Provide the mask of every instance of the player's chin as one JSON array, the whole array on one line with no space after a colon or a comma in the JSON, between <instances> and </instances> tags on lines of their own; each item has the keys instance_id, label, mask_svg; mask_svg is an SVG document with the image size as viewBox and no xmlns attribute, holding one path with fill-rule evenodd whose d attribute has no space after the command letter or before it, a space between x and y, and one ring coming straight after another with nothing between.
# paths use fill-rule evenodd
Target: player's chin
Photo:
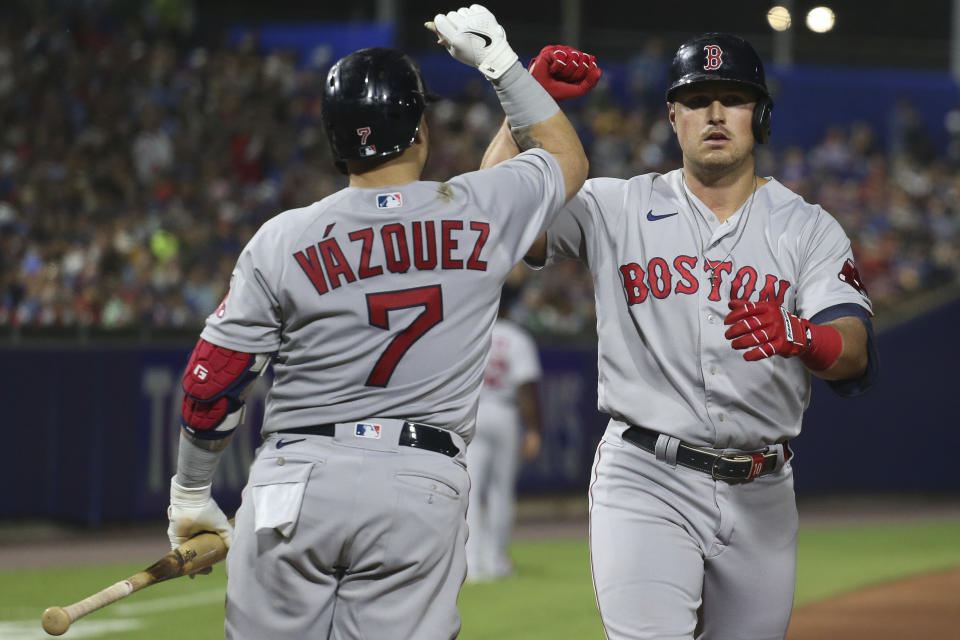
<instances>
[{"instance_id":1,"label":"player's chin","mask_svg":"<svg viewBox=\"0 0 960 640\"><path fill-rule=\"evenodd\" d=\"M736 149L732 144L727 146L717 146L707 147L701 150L700 159L701 163L705 168L716 169L722 169L737 166L743 161L743 154Z\"/></svg>"},{"instance_id":2,"label":"player's chin","mask_svg":"<svg viewBox=\"0 0 960 640\"><path fill-rule=\"evenodd\" d=\"M721 150L714 149L700 155L700 164L705 168L713 170L727 168L735 164L730 154Z\"/></svg>"}]
</instances>

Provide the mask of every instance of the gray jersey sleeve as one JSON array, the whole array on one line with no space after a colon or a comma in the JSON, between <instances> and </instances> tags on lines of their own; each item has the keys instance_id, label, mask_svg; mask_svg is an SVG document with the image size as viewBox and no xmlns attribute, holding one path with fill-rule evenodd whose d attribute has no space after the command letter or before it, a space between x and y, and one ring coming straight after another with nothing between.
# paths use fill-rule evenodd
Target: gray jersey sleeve
<instances>
[{"instance_id":1,"label":"gray jersey sleeve","mask_svg":"<svg viewBox=\"0 0 960 640\"><path fill-rule=\"evenodd\" d=\"M567 204L560 212L547 232L547 265L565 259L574 259L589 264L590 254L589 247L590 239L596 236L595 229L599 225L603 210L616 211L616 202L620 201L617 194L623 181L605 178L589 179L583 187Z\"/></svg>"},{"instance_id":2,"label":"gray jersey sleeve","mask_svg":"<svg viewBox=\"0 0 960 640\"><path fill-rule=\"evenodd\" d=\"M818 206L816 214L797 239L801 260L796 307L800 317L810 318L826 308L847 303L857 304L872 313L872 305L858 277L851 279L846 274L855 270L850 242L839 223L829 214Z\"/></svg>"},{"instance_id":3,"label":"gray jersey sleeve","mask_svg":"<svg viewBox=\"0 0 960 640\"><path fill-rule=\"evenodd\" d=\"M268 353L277 351L280 345L281 321L279 300L276 295L273 280L280 272L275 267L276 250L271 250L270 233L272 225L268 223L258 231L243 250L232 273L229 291L220 307L208 317L201 337L211 343L228 348L249 353Z\"/></svg>"},{"instance_id":4,"label":"gray jersey sleeve","mask_svg":"<svg viewBox=\"0 0 960 640\"><path fill-rule=\"evenodd\" d=\"M557 213L564 203L565 185L563 174L559 164L552 154L542 149L532 149L490 168L465 174L451 180L451 184L458 185L466 190L468 199L483 211L497 212L501 220L503 231L499 248L508 251L511 265L519 262L531 245L554 219Z\"/></svg>"}]
</instances>

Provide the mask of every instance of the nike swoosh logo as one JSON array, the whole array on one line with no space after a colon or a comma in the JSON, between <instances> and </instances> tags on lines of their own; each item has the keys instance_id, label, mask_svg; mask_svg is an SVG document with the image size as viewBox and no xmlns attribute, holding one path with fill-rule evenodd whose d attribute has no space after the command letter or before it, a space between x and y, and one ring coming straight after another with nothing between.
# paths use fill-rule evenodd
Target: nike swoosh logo
<instances>
[{"instance_id":1,"label":"nike swoosh logo","mask_svg":"<svg viewBox=\"0 0 960 640\"><path fill-rule=\"evenodd\" d=\"M649 221L656 221L660 220L677 215L680 212L675 212L667 214L659 215L655 215L651 209L646 216Z\"/></svg>"},{"instance_id":2,"label":"nike swoosh logo","mask_svg":"<svg viewBox=\"0 0 960 640\"><path fill-rule=\"evenodd\" d=\"M484 48L489 47L492 43L492 39L488 35L480 33L473 31L464 31L468 34L474 35L483 39L484 43Z\"/></svg>"},{"instance_id":3,"label":"nike swoosh logo","mask_svg":"<svg viewBox=\"0 0 960 640\"><path fill-rule=\"evenodd\" d=\"M301 442L305 440L305 438L294 440L278 440L276 444L276 448L279 449L285 446L296 443Z\"/></svg>"}]
</instances>

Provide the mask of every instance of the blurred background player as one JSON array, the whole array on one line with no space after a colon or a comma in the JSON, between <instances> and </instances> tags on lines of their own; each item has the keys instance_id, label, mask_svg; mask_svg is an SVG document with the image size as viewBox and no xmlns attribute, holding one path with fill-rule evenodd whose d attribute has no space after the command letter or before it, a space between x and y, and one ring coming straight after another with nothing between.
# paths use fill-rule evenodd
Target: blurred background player
<instances>
[{"instance_id":1,"label":"blurred background player","mask_svg":"<svg viewBox=\"0 0 960 640\"><path fill-rule=\"evenodd\" d=\"M506 578L514 571L508 550L514 520L517 474L523 461L531 461L540 451L542 427L539 380L542 374L536 345L529 332L509 318L509 309L518 292L508 284L503 289L498 317L494 326L489 357L485 370L477 416L477 430L467 452L467 463L471 481L470 502L467 514L468 531L467 552L468 583Z\"/></svg>"},{"instance_id":2,"label":"blurred background player","mask_svg":"<svg viewBox=\"0 0 960 640\"><path fill-rule=\"evenodd\" d=\"M327 75L322 115L337 167L349 176L349 186L309 206L285 211L266 222L240 253L226 298L208 320L184 373L183 422L176 475L171 479L168 534L172 546L203 530L219 532L228 546L225 632L228 639L383 638L450 639L460 632L457 596L466 574L465 544L468 491L465 452L474 430L476 405L502 285L510 271L564 203L581 187L588 163L574 129L553 100L520 64L496 18L479 4L437 17L429 26L456 59L477 68L492 81L523 153L494 169L463 174L443 183L420 181L430 146L424 113L428 96L419 67L400 50L385 48L360 49L336 62ZM242 419L246 390L272 359L275 377L267 398L262 444L251 467L234 530L210 493L219 456Z\"/></svg>"}]
</instances>

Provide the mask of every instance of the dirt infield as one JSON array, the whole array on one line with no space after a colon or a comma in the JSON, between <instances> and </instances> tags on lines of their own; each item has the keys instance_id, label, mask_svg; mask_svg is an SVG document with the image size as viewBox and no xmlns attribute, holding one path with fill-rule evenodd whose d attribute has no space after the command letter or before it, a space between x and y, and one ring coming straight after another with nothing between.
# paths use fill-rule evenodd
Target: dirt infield
<instances>
[{"instance_id":1,"label":"dirt infield","mask_svg":"<svg viewBox=\"0 0 960 640\"><path fill-rule=\"evenodd\" d=\"M787 640L908 640L912 639L935 640L957 640L960 636L960 568L948 571L875 586L801 607L794 612Z\"/></svg>"}]
</instances>

